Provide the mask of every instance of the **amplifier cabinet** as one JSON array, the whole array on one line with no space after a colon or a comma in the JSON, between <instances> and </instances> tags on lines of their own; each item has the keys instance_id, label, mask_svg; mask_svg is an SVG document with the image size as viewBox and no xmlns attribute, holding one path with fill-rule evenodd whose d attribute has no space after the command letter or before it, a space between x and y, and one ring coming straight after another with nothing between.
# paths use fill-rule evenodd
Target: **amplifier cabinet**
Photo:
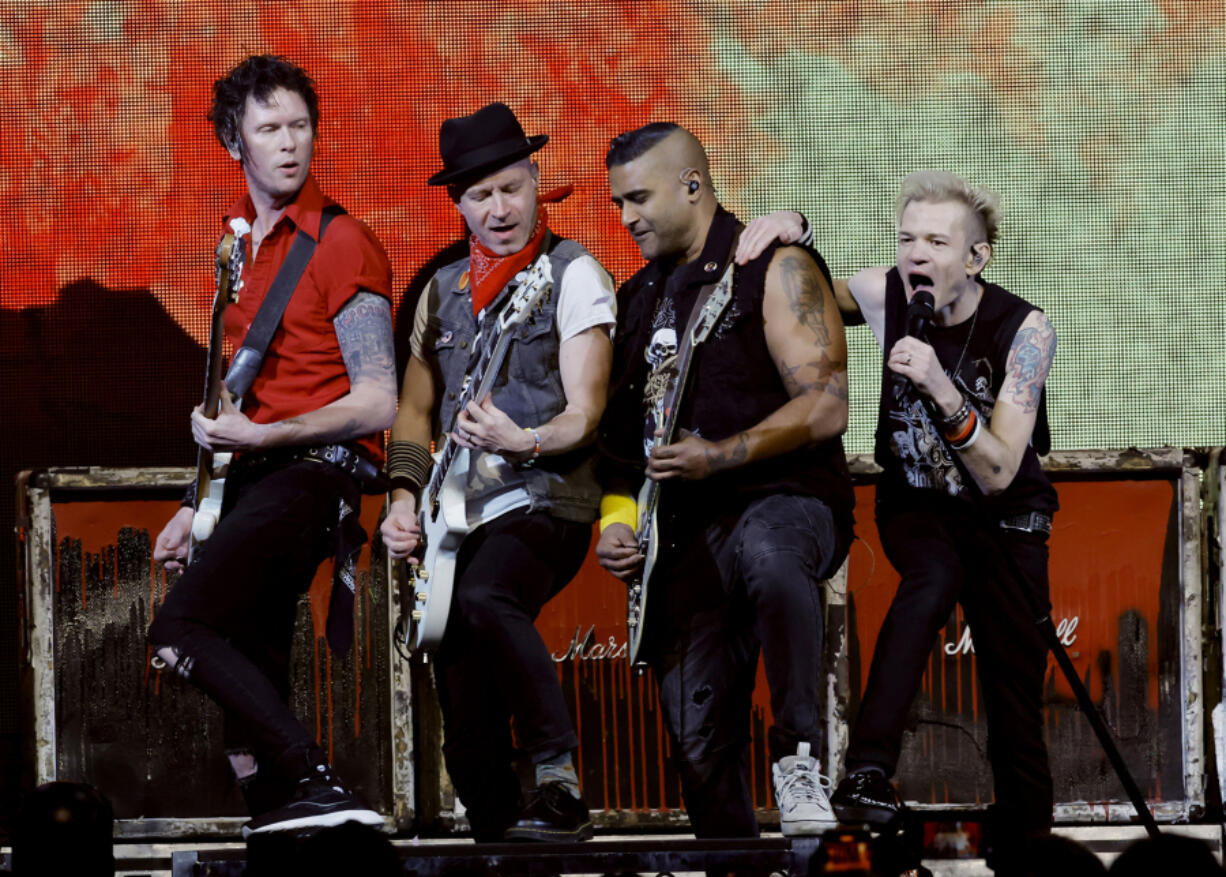
<instances>
[{"instance_id":1,"label":"amplifier cabinet","mask_svg":"<svg viewBox=\"0 0 1226 877\"><path fill-rule=\"evenodd\" d=\"M53 469L21 474L18 487L18 537L21 550L22 684L27 713L30 781L73 780L95 784L113 801L119 837L164 837L237 833L246 813L224 756L221 712L199 690L151 666L145 631L175 579L152 561L152 541L175 510L194 469ZM392 659L391 636L399 606L387 588L388 572L383 553L366 544L356 566L355 645L344 658L332 655L323 636L333 564L326 560L300 604L293 649L291 707L333 759L343 777L391 823L404 828L414 820L410 697L402 663ZM381 497L365 497L360 518L368 534L375 534L384 503Z\"/></svg>"},{"instance_id":2,"label":"amplifier cabinet","mask_svg":"<svg viewBox=\"0 0 1226 877\"><path fill-rule=\"evenodd\" d=\"M1061 504L1049 544L1053 619L1076 668L1115 734L1116 743L1159 819L1180 822L1200 816L1205 805L1204 700L1202 662L1202 527L1199 503L1200 466L1192 455L1168 449L1152 451L1093 451L1053 453L1044 463L1058 490ZM626 660L624 586L589 558L576 579L544 609L537 623L551 651L581 739L578 762L586 798L602 825L621 828L684 825L679 786L651 675L634 672ZM956 810L983 808L992 801L992 779L986 756L987 731L977 686L972 637L957 610L933 645L922 685L909 717L897 781L905 798L921 809ZM863 456L851 460L857 495L857 537L844 568L826 584L825 771L836 779L865 684L878 631L899 580L883 553L872 516L877 468ZM1135 813L1061 671L1049 656L1045 690L1045 723L1055 787L1057 821L1129 822ZM446 830L465 824L441 764L438 717L430 703L430 679L417 667L420 816ZM747 767L761 823L775 824L765 737L771 714L764 672L759 668L750 721L752 738Z\"/></svg>"}]
</instances>

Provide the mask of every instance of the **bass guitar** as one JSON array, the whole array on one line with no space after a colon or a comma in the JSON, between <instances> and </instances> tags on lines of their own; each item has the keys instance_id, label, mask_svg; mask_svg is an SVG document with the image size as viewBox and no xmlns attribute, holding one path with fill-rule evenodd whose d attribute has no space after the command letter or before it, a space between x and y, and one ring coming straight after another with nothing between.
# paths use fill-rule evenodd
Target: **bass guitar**
<instances>
[{"instance_id":1,"label":"bass guitar","mask_svg":"<svg viewBox=\"0 0 1226 877\"><path fill-rule=\"evenodd\" d=\"M698 302L679 345L676 361L677 374L673 385L661 401L656 413L656 422L659 428L653 442L653 448L671 444L676 431L678 418L696 348L706 340L726 309L732 297L734 265L730 263L717 285L704 300ZM639 657L648 603L648 591L658 556L658 527L657 516L662 482L646 478L637 498L638 519L636 531L637 548L644 561L638 573L628 581L627 627L628 631L628 656L632 667L645 664Z\"/></svg>"},{"instance_id":2,"label":"bass guitar","mask_svg":"<svg viewBox=\"0 0 1226 877\"><path fill-rule=\"evenodd\" d=\"M203 414L213 420L220 409L223 378L224 312L230 304L237 302L242 285L242 273L245 262L245 236L250 230L249 224L240 217L230 222L231 231L224 234L218 244L215 253L215 295L212 312L204 392ZM198 554L200 547L211 535L221 514L226 475L232 454L228 453L214 453L202 447L198 449L195 503L188 554L188 564Z\"/></svg>"},{"instance_id":3,"label":"bass guitar","mask_svg":"<svg viewBox=\"0 0 1226 877\"><path fill-rule=\"evenodd\" d=\"M409 565L409 583L414 599L411 628L404 631L404 646L429 651L441 644L451 604L457 552L466 535L470 532L465 494L470 462L470 451L454 443L450 437L456 426L454 419L445 433L441 449L434 454L435 463L430 480L422 494L420 520L422 534L420 563ZM542 254L533 265L516 275L516 287L487 330L482 326L474 344L479 352L476 363L464 380L456 407L457 417L470 401L479 403L488 395L505 359L517 327L526 322L552 291L552 269L548 255Z\"/></svg>"}]
</instances>

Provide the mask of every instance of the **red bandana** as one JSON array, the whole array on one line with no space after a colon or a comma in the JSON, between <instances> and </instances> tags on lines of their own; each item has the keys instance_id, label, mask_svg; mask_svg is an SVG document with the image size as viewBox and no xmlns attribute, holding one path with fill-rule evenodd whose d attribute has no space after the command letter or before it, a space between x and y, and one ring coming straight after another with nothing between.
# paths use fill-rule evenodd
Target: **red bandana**
<instances>
[{"instance_id":1,"label":"red bandana","mask_svg":"<svg viewBox=\"0 0 1226 877\"><path fill-rule=\"evenodd\" d=\"M539 198L538 215L532 235L525 246L518 252L503 256L493 253L478 240L475 235L470 235L470 271L473 311L475 316L489 304L517 273L533 262L539 255L548 225L548 217L544 204L559 202L571 194L574 186L566 185L542 194Z\"/></svg>"},{"instance_id":2,"label":"red bandana","mask_svg":"<svg viewBox=\"0 0 1226 877\"><path fill-rule=\"evenodd\" d=\"M488 305L516 274L534 261L539 254L547 227L547 212L542 204L538 209L538 215L532 236L524 247L518 252L503 256L492 252L481 243L475 235L470 235L470 270L473 313L477 314Z\"/></svg>"}]
</instances>

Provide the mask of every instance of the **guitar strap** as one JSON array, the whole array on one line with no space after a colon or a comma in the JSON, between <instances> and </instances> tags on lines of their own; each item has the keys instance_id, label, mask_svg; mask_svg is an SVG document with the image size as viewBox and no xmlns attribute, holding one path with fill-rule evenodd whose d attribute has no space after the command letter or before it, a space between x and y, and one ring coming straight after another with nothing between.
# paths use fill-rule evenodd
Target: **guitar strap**
<instances>
[{"instance_id":1,"label":"guitar strap","mask_svg":"<svg viewBox=\"0 0 1226 877\"><path fill-rule=\"evenodd\" d=\"M690 334L707 302L713 294L735 254L743 228L739 228L734 232L727 256L720 266L716 280L701 287L693 305L684 330L685 343L689 343ZM683 396L684 387L676 386L673 390L673 397L669 404L673 404ZM699 350L693 349L692 355L696 356Z\"/></svg>"},{"instance_id":2,"label":"guitar strap","mask_svg":"<svg viewBox=\"0 0 1226 877\"><path fill-rule=\"evenodd\" d=\"M297 236L270 287L240 347L235 353L224 380L227 388L233 396L240 398L250 389L262 365L264 357L273 337L281 323L286 307L316 248L316 239L300 228ZM317 239L322 240L325 230L335 216L346 213L341 205L330 205L323 210Z\"/></svg>"}]
</instances>

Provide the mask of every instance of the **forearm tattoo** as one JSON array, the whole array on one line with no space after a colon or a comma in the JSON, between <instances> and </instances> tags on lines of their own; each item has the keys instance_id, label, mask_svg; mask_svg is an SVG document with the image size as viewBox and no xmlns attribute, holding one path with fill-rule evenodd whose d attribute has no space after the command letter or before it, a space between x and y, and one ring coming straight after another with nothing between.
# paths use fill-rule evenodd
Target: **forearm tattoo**
<instances>
[{"instance_id":1,"label":"forearm tattoo","mask_svg":"<svg viewBox=\"0 0 1226 877\"><path fill-rule=\"evenodd\" d=\"M710 472L715 472L738 466L745 462L748 457L748 434L743 432L735 436L736 443L730 451L726 452L719 451L715 447L703 449Z\"/></svg>"},{"instance_id":2,"label":"forearm tattoo","mask_svg":"<svg viewBox=\"0 0 1226 877\"><path fill-rule=\"evenodd\" d=\"M825 320L825 304L823 291L817 281L816 270L810 261L794 255L787 255L781 260L780 267L784 292L791 310L800 325L812 331L819 346L825 346L831 343L831 334Z\"/></svg>"},{"instance_id":3,"label":"forearm tattoo","mask_svg":"<svg viewBox=\"0 0 1226 877\"><path fill-rule=\"evenodd\" d=\"M1041 315L1039 327L1026 327L1018 331L1011 346L1006 369L1006 379L1000 395L1027 413L1035 411L1038 407L1045 382L1053 360L1056 346L1056 337L1054 331L1045 315Z\"/></svg>"},{"instance_id":4,"label":"forearm tattoo","mask_svg":"<svg viewBox=\"0 0 1226 877\"><path fill-rule=\"evenodd\" d=\"M352 385L362 380L372 380L395 386L395 361L390 304L384 297L368 292L358 292L339 312L333 322L343 360Z\"/></svg>"}]
</instances>

